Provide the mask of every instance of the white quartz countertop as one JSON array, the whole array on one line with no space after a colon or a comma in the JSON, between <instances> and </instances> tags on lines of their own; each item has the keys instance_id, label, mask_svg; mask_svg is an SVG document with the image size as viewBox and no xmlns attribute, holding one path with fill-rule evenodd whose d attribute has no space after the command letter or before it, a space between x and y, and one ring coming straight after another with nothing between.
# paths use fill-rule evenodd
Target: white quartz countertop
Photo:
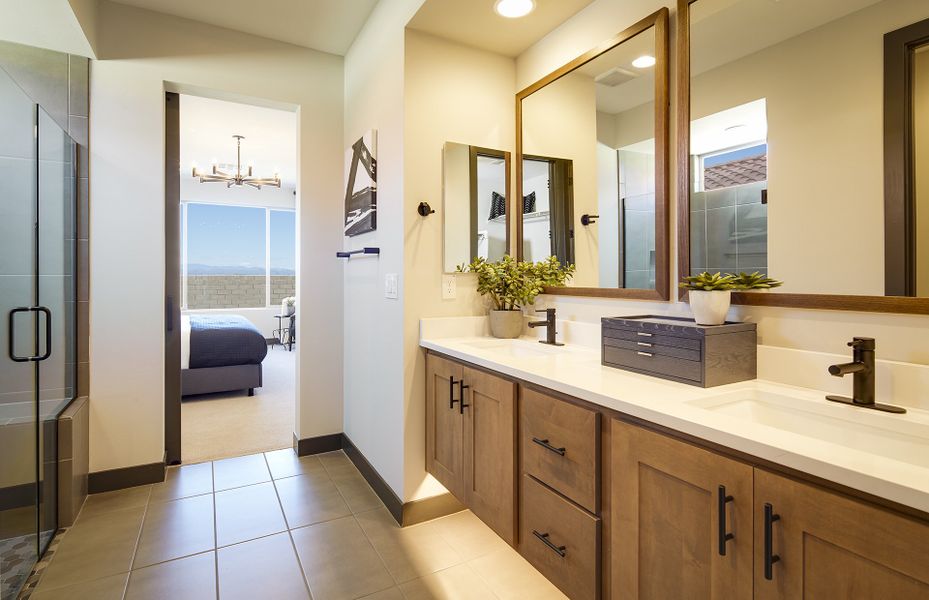
<instances>
[{"instance_id":1,"label":"white quartz countertop","mask_svg":"<svg viewBox=\"0 0 929 600\"><path fill-rule=\"evenodd\" d=\"M516 342L519 352L509 351L499 341L456 328L423 326L420 343L421 347L663 426L913 508L929 514L929 411L910 408L906 415L893 415L827 402L823 391L757 380L704 389L601 365L599 349L587 344L572 344L542 352L532 351L538 340L523 338L524 345ZM777 414L766 419L750 410L723 412L705 408L744 398L763 400L751 408L771 406ZM785 412L776 403L785 398L810 411ZM797 419L782 429L775 418Z\"/></svg>"}]
</instances>

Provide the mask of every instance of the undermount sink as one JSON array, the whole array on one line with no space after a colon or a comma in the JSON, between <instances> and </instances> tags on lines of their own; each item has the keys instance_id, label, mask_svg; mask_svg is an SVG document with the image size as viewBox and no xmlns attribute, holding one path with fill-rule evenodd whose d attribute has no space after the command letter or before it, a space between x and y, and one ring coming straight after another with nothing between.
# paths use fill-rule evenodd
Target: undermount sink
<instances>
[{"instance_id":1,"label":"undermount sink","mask_svg":"<svg viewBox=\"0 0 929 600\"><path fill-rule=\"evenodd\" d=\"M912 411L905 415L893 415L851 406L834 404L825 400L803 395L793 396L761 390L749 390L742 392L734 392L687 402L692 406L818 440L929 469L929 419L919 411Z\"/></svg>"},{"instance_id":2,"label":"undermount sink","mask_svg":"<svg viewBox=\"0 0 929 600\"><path fill-rule=\"evenodd\" d=\"M465 345L478 349L513 357L524 358L554 356L565 352L565 348L561 346L553 346L541 344L535 340L519 339L489 339L476 341L466 342Z\"/></svg>"}]
</instances>

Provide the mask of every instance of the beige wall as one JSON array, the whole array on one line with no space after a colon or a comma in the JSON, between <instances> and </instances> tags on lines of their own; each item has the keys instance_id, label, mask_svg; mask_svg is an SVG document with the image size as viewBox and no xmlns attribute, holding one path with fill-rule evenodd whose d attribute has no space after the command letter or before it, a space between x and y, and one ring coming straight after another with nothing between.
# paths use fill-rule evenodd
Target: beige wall
<instances>
[{"instance_id":1,"label":"beige wall","mask_svg":"<svg viewBox=\"0 0 929 600\"><path fill-rule=\"evenodd\" d=\"M442 300L441 290L442 266L442 217L440 213L424 218L415 213L418 202L425 200L436 206L442 192L442 146L447 140L514 152L515 118L513 106L515 67L512 59L466 47L415 31L406 30L404 168L405 175L404 204L404 298L404 410L406 443L404 497L408 500L433 494L439 489L424 472L425 456L425 372L424 355L418 347L419 320L424 317L481 314L486 307L475 292L476 279L470 275L458 275L457 300Z\"/></svg>"},{"instance_id":2,"label":"beige wall","mask_svg":"<svg viewBox=\"0 0 929 600\"><path fill-rule=\"evenodd\" d=\"M925 332L929 325L929 317L912 315L891 315L858 312L735 307L730 317L758 322L761 343L782 347L845 354L849 352L845 344L854 335L877 337L879 356L883 359L929 364L929 348L925 343ZM524 87L588 49L595 42L607 38L663 5L672 7L674 3L649 0L633 0L621 3L610 0L597 0L517 58L517 87ZM559 308L559 318L576 319L593 322L601 317L654 312L658 314L689 314L688 305L677 302L661 303L548 296L540 299L539 304ZM671 176L672 221L671 270L672 281L676 281L676 180ZM895 14L895 28L908 22L905 14ZM671 114L676 110L675 84L672 77ZM675 168L675 155L671 154L671 173ZM675 126L672 118L671 140L675 134Z\"/></svg>"},{"instance_id":3,"label":"beige wall","mask_svg":"<svg viewBox=\"0 0 929 600\"><path fill-rule=\"evenodd\" d=\"M104 1L100 6L97 47L99 57L91 71L91 137L94 141L90 162L91 186L91 355L91 471L157 462L163 459L164 297L164 89L194 90L230 100L259 102L298 112L298 231L297 270L298 310L322 317L298 320L298 339L315 341L298 346L296 434L302 438L338 432L342 430L342 266L332 256L341 243L342 199L342 61L340 57ZM133 323L131 351L127 351L126 322Z\"/></svg>"}]
</instances>

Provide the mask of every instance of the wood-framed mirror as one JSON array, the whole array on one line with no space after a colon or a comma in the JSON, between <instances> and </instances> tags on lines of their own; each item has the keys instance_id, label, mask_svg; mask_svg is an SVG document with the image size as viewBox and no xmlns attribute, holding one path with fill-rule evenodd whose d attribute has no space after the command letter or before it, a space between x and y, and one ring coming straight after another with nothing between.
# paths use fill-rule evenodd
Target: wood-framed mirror
<instances>
[{"instance_id":1,"label":"wood-framed mirror","mask_svg":"<svg viewBox=\"0 0 929 600\"><path fill-rule=\"evenodd\" d=\"M813 3L796 0L678 0L677 37L677 93L678 275L682 277L703 272L761 272L785 283L776 290L732 293L732 304L803 308L929 314L929 175L929 126L929 92L929 4L919 0L823 0Z\"/></svg>"},{"instance_id":2,"label":"wood-framed mirror","mask_svg":"<svg viewBox=\"0 0 929 600\"><path fill-rule=\"evenodd\" d=\"M516 216L515 252L518 259L537 261L554 255L563 263L576 264L577 271L570 287L548 288L545 293L668 301L670 293L668 177L669 125L668 9L664 7L517 93L516 100L515 200L509 203L509 212Z\"/></svg>"}]
</instances>

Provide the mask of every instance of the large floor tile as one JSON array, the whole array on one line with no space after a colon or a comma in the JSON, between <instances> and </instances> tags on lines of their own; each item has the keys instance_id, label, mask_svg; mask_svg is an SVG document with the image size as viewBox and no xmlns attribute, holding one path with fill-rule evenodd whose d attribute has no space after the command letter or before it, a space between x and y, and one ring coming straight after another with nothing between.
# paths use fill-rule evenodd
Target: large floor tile
<instances>
[{"instance_id":1,"label":"large floor tile","mask_svg":"<svg viewBox=\"0 0 929 600\"><path fill-rule=\"evenodd\" d=\"M301 475L277 480L273 483L275 483L288 526L294 528L351 515L352 513L335 484L326 477L317 475Z\"/></svg>"},{"instance_id":2,"label":"large floor tile","mask_svg":"<svg viewBox=\"0 0 929 600\"><path fill-rule=\"evenodd\" d=\"M358 521L373 545L384 561L395 580L400 583L421 577L463 562L462 558L442 537L432 523L428 523L400 529L385 507L356 515Z\"/></svg>"},{"instance_id":3,"label":"large floor tile","mask_svg":"<svg viewBox=\"0 0 929 600\"><path fill-rule=\"evenodd\" d=\"M405 599L399 587L394 587L362 597L360 600L405 600Z\"/></svg>"},{"instance_id":4,"label":"large floor tile","mask_svg":"<svg viewBox=\"0 0 929 600\"><path fill-rule=\"evenodd\" d=\"M503 600L518 600L531 597L535 600L563 600L567 598L558 589L514 550L507 548L468 562L469 566L485 581L496 596Z\"/></svg>"},{"instance_id":5,"label":"large floor tile","mask_svg":"<svg viewBox=\"0 0 929 600\"><path fill-rule=\"evenodd\" d=\"M317 457L327 470L338 467L349 466L355 467L354 466L351 461L343 451L339 450L331 452L323 453L315 455Z\"/></svg>"},{"instance_id":6,"label":"large floor tile","mask_svg":"<svg viewBox=\"0 0 929 600\"><path fill-rule=\"evenodd\" d=\"M44 573L38 587L41 591L129 571L141 528L145 506L104 513L81 519L66 533Z\"/></svg>"},{"instance_id":7,"label":"large floor tile","mask_svg":"<svg viewBox=\"0 0 929 600\"><path fill-rule=\"evenodd\" d=\"M124 600L199 600L216 598L215 555L213 551L132 571Z\"/></svg>"},{"instance_id":8,"label":"large floor tile","mask_svg":"<svg viewBox=\"0 0 929 600\"><path fill-rule=\"evenodd\" d=\"M78 517L80 518L91 517L116 510L139 507L144 507L148 502L152 488L151 484L112 491L88 495Z\"/></svg>"},{"instance_id":9,"label":"large floor tile","mask_svg":"<svg viewBox=\"0 0 929 600\"><path fill-rule=\"evenodd\" d=\"M213 462L213 471L214 487L216 491L224 490L270 481L270 475L263 453L220 460Z\"/></svg>"},{"instance_id":10,"label":"large floor tile","mask_svg":"<svg viewBox=\"0 0 929 600\"><path fill-rule=\"evenodd\" d=\"M265 453L265 457L267 461L272 477L276 479L298 475L307 474L326 476L326 471L318 457L314 455L308 456L298 457L292 449L289 448Z\"/></svg>"},{"instance_id":11,"label":"large floor tile","mask_svg":"<svg viewBox=\"0 0 929 600\"><path fill-rule=\"evenodd\" d=\"M510 548L506 542L469 510L466 510L432 521L431 524L445 540L456 550L463 560L470 560L496 551Z\"/></svg>"},{"instance_id":12,"label":"large floor tile","mask_svg":"<svg viewBox=\"0 0 929 600\"><path fill-rule=\"evenodd\" d=\"M213 489L213 483L212 462L206 462L197 464L169 467L166 471L165 481L152 486L150 502L158 502L211 493Z\"/></svg>"},{"instance_id":13,"label":"large floor tile","mask_svg":"<svg viewBox=\"0 0 929 600\"><path fill-rule=\"evenodd\" d=\"M71 600L82 599L105 600L122 600L128 579L130 573L123 573L91 581L82 582L46 591L40 591L30 595L28 600Z\"/></svg>"},{"instance_id":14,"label":"large floor tile","mask_svg":"<svg viewBox=\"0 0 929 600\"><path fill-rule=\"evenodd\" d=\"M354 465L349 462L346 464L335 464L327 467L327 472L339 490L352 512L356 514L384 506L381 501Z\"/></svg>"},{"instance_id":15,"label":"large floor tile","mask_svg":"<svg viewBox=\"0 0 929 600\"><path fill-rule=\"evenodd\" d=\"M461 564L406 583L400 586L406 600L485 600L494 598L494 595L481 578L467 564ZM527 599L532 596L522 596Z\"/></svg>"},{"instance_id":16,"label":"large floor tile","mask_svg":"<svg viewBox=\"0 0 929 600\"><path fill-rule=\"evenodd\" d=\"M393 587L395 583L354 517L347 517L293 530L291 533L314 600L344 600L357 598Z\"/></svg>"},{"instance_id":17,"label":"large floor tile","mask_svg":"<svg viewBox=\"0 0 929 600\"><path fill-rule=\"evenodd\" d=\"M289 535L287 532L223 548L217 552L220 599L225 600L250 600L258 598L272 598L276 600L308 600L310 596Z\"/></svg>"},{"instance_id":18,"label":"large floor tile","mask_svg":"<svg viewBox=\"0 0 929 600\"><path fill-rule=\"evenodd\" d=\"M220 547L257 538L286 530L286 526L274 486L269 482L215 493L215 510L217 546Z\"/></svg>"},{"instance_id":19,"label":"large floor tile","mask_svg":"<svg viewBox=\"0 0 929 600\"><path fill-rule=\"evenodd\" d=\"M170 501L150 504L145 516L138 548L133 565L134 569L178 558L211 550L215 548L213 501L213 496L209 494Z\"/></svg>"}]
</instances>

